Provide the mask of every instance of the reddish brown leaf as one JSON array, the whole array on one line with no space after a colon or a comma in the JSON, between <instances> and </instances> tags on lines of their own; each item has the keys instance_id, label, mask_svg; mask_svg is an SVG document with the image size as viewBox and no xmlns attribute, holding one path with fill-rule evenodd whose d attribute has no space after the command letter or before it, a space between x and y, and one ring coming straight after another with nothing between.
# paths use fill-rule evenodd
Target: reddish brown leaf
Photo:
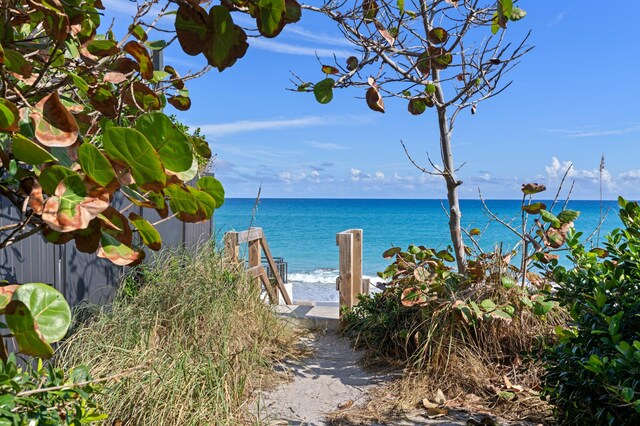
<instances>
[{"instance_id":1,"label":"reddish brown leaf","mask_svg":"<svg viewBox=\"0 0 640 426\"><path fill-rule=\"evenodd\" d=\"M153 111L162 109L162 104L157 94L145 84L137 81L130 85L128 85L125 89L124 101L128 106L135 107L143 111Z\"/></svg>"},{"instance_id":2,"label":"reddish brown leaf","mask_svg":"<svg viewBox=\"0 0 640 426\"><path fill-rule=\"evenodd\" d=\"M163 70L171 75L170 83L177 89L180 90L184 89L184 82L180 77L180 76L176 70L171 66L165 66Z\"/></svg>"},{"instance_id":3,"label":"reddish brown leaf","mask_svg":"<svg viewBox=\"0 0 640 426\"><path fill-rule=\"evenodd\" d=\"M127 57L122 57L117 59L110 65L109 69L126 75L134 71L139 71L140 67L138 63L131 59Z\"/></svg>"},{"instance_id":4,"label":"reddish brown leaf","mask_svg":"<svg viewBox=\"0 0 640 426\"><path fill-rule=\"evenodd\" d=\"M32 186L28 199L28 205L33 211L36 215L41 215L43 211L44 201L43 192L42 188L37 180L34 180Z\"/></svg>"},{"instance_id":5,"label":"reddish brown leaf","mask_svg":"<svg viewBox=\"0 0 640 426\"><path fill-rule=\"evenodd\" d=\"M427 302L427 297L419 288L415 287L410 287L403 290L401 297L401 301L402 305L407 307L418 306L422 305Z\"/></svg>"},{"instance_id":6,"label":"reddish brown leaf","mask_svg":"<svg viewBox=\"0 0 640 426\"><path fill-rule=\"evenodd\" d=\"M36 137L39 142L48 147L67 147L72 145L76 142L79 132L78 126L73 116L61 102L57 91L46 96L39 102L35 106L35 110L29 115L34 124Z\"/></svg>"},{"instance_id":7,"label":"reddish brown leaf","mask_svg":"<svg viewBox=\"0 0 640 426\"><path fill-rule=\"evenodd\" d=\"M103 81L106 82L110 83L117 84L121 83L126 80L126 76L122 73L118 72L111 71L113 72L108 72L104 74Z\"/></svg>"},{"instance_id":8,"label":"reddish brown leaf","mask_svg":"<svg viewBox=\"0 0 640 426\"><path fill-rule=\"evenodd\" d=\"M130 247L132 243L132 232L127 218L110 205L102 214L109 222L112 226L104 230L104 232L110 235L123 244ZM118 229L113 229L114 225Z\"/></svg>"},{"instance_id":9,"label":"reddish brown leaf","mask_svg":"<svg viewBox=\"0 0 640 426\"><path fill-rule=\"evenodd\" d=\"M395 42L395 38L391 36L389 32L379 21L375 20L374 22L375 26L378 31L382 36L389 44L389 45L393 46L394 42Z\"/></svg>"},{"instance_id":10,"label":"reddish brown leaf","mask_svg":"<svg viewBox=\"0 0 640 426\"><path fill-rule=\"evenodd\" d=\"M376 86L372 86L367 90L366 95L366 102L370 109L383 113L385 112L383 99L380 95L378 90Z\"/></svg>"},{"instance_id":11,"label":"reddish brown leaf","mask_svg":"<svg viewBox=\"0 0 640 426\"><path fill-rule=\"evenodd\" d=\"M117 110L118 108L118 99L110 89L108 85L99 85L89 91L89 97L91 105L98 111L110 118L115 118L118 114Z\"/></svg>"},{"instance_id":12,"label":"reddish brown leaf","mask_svg":"<svg viewBox=\"0 0 640 426\"><path fill-rule=\"evenodd\" d=\"M94 253L98 250L101 234L101 229L100 222L97 218L90 221L87 228L74 231L72 234L75 241L75 245L78 250L84 253Z\"/></svg>"},{"instance_id":13,"label":"reddish brown leaf","mask_svg":"<svg viewBox=\"0 0 640 426\"><path fill-rule=\"evenodd\" d=\"M183 96L173 96L167 98L167 102L173 106L177 109L181 111L185 111L191 108L191 101L189 97Z\"/></svg>"},{"instance_id":14,"label":"reddish brown leaf","mask_svg":"<svg viewBox=\"0 0 640 426\"><path fill-rule=\"evenodd\" d=\"M177 12L175 27L178 40L183 51L188 55L195 56L203 52L207 48L209 35L207 31L208 15L204 9L198 5L190 6L181 4Z\"/></svg>"},{"instance_id":15,"label":"reddish brown leaf","mask_svg":"<svg viewBox=\"0 0 640 426\"><path fill-rule=\"evenodd\" d=\"M136 41L131 40L123 48L124 51L134 57L138 63L140 67L141 76L147 80L151 80L153 77L153 64L150 56L147 50L143 45Z\"/></svg>"}]
</instances>

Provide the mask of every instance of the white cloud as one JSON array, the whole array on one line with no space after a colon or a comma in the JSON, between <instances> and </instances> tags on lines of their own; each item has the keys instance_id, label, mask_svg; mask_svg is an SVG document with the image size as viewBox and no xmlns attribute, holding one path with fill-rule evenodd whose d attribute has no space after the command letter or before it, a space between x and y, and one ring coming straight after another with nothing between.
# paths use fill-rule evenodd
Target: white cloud
<instances>
[{"instance_id":1,"label":"white cloud","mask_svg":"<svg viewBox=\"0 0 640 426\"><path fill-rule=\"evenodd\" d=\"M340 49L332 49L295 45L267 39L259 38L254 38L250 40L250 46L260 49L285 54L298 55L328 57L347 58L353 54L348 51Z\"/></svg>"},{"instance_id":2,"label":"white cloud","mask_svg":"<svg viewBox=\"0 0 640 426\"><path fill-rule=\"evenodd\" d=\"M640 179L640 169L636 169L634 170L630 170L623 172L618 175L619 178L625 180L635 180Z\"/></svg>"},{"instance_id":3,"label":"white cloud","mask_svg":"<svg viewBox=\"0 0 640 426\"><path fill-rule=\"evenodd\" d=\"M612 129L548 129L547 131L551 133L557 133L573 138L595 137L612 136L617 136L640 131L640 125L636 125L638 124Z\"/></svg>"},{"instance_id":4,"label":"white cloud","mask_svg":"<svg viewBox=\"0 0 640 426\"><path fill-rule=\"evenodd\" d=\"M309 141L304 143L315 148L327 150L345 150L350 149L346 146L334 143L328 142Z\"/></svg>"},{"instance_id":5,"label":"white cloud","mask_svg":"<svg viewBox=\"0 0 640 426\"><path fill-rule=\"evenodd\" d=\"M557 157L552 157L551 165L545 167L545 171L548 178L553 181L560 180L565 173L567 174L567 178L571 180L587 180L593 183L599 183L600 179L600 172L599 168L587 169L580 169L575 166L571 167L572 163L571 161L560 161ZM608 170L604 169L602 172L602 183L610 190L615 190L616 185L612 176ZM572 168L567 173L568 168Z\"/></svg>"},{"instance_id":6,"label":"white cloud","mask_svg":"<svg viewBox=\"0 0 640 426\"><path fill-rule=\"evenodd\" d=\"M383 181L385 180L385 176L383 172L379 171L376 171L374 175L375 179L379 181Z\"/></svg>"},{"instance_id":7,"label":"white cloud","mask_svg":"<svg viewBox=\"0 0 640 426\"><path fill-rule=\"evenodd\" d=\"M227 123L211 124L197 125L192 127L199 127L204 134L216 137L232 134L262 130L274 130L286 128L295 128L309 126L319 126L333 124L326 117L316 116L306 116L308 117L294 118L292 119L280 118L264 120L245 120Z\"/></svg>"}]
</instances>

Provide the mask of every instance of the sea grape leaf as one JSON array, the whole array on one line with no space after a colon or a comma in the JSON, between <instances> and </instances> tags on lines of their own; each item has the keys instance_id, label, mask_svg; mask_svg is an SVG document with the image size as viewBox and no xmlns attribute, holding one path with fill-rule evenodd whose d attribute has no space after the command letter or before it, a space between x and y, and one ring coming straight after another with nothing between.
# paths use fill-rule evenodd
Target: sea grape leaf
<instances>
[{"instance_id":1,"label":"sea grape leaf","mask_svg":"<svg viewBox=\"0 0 640 426\"><path fill-rule=\"evenodd\" d=\"M122 243L112 236L106 233L102 233L100 244L97 255L98 257L105 258L117 265L122 266L132 265L141 262L144 257L144 252L142 251L132 249L128 246Z\"/></svg>"},{"instance_id":2,"label":"sea grape leaf","mask_svg":"<svg viewBox=\"0 0 640 426\"><path fill-rule=\"evenodd\" d=\"M285 0L257 0L256 4L256 20L258 29L261 35L268 38L272 38L276 36L281 32L285 25L286 9Z\"/></svg>"},{"instance_id":3,"label":"sea grape leaf","mask_svg":"<svg viewBox=\"0 0 640 426\"><path fill-rule=\"evenodd\" d=\"M367 90L366 95L366 100L368 107L374 111L383 113L385 112L383 99L378 90L374 85Z\"/></svg>"},{"instance_id":4,"label":"sea grape leaf","mask_svg":"<svg viewBox=\"0 0 640 426\"><path fill-rule=\"evenodd\" d=\"M54 352L52 347L45 340L27 306L22 302L18 300L13 300L6 306L5 313L5 318L7 325L11 331L18 345L18 350L23 354L46 359L50 358Z\"/></svg>"},{"instance_id":5,"label":"sea grape leaf","mask_svg":"<svg viewBox=\"0 0 640 426\"><path fill-rule=\"evenodd\" d=\"M191 187L185 187L170 183L164 191L166 195L170 197L169 204L173 213L175 213L178 219L185 222L199 222L210 219L216 207L216 201L208 194L202 190Z\"/></svg>"},{"instance_id":6,"label":"sea grape leaf","mask_svg":"<svg viewBox=\"0 0 640 426\"><path fill-rule=\"evenodd\" d=\"M547 314L555 305L556 304L552 301L536 300L534 303L533 308L534 314L538 316L543 316Z\"/></svg>"},{"instance_id":7,"label":"sea grape leaf","mask_svg":"<svg viewBox=\"0 0 640 426\"><path fill-rule=\"evenodd\" d=\"M211 32L209 33L208 44L204 52L209 64L215 67L220 71L233 65L238 59L243 57L247 50L248 46L246 33L239 26L235 25L228 9L224 6L218 5L211 8L209 12L208 23ZM276 0L263 0L266 1L278 1ZM280 0L284 5L284 0Z\"/></svg>"},{"instance_id":8,"label":"sea grape leaf","mask_svg":"<svg viewBox=\"0 0 640 426\"><path fill-rule=\"evenodd\" d=\"M151 80L153 77L153 64L150 56L147 50L143 45L136 41L132 40L125 44L123 48L124 51L132 56L138 63L140 68L140 72L142 77L147 80Z\"/></svg>"},{"instance_id":9,"label":"sea grape leaf","mask_svg":"<svg viewBox=\"0 0 640 426\"><path fill-rule=\"evenodd\" d=\"M102 39L104 40L94 40L88 43L86 47L89 52L93 55L100 58L108 56L112 56L117 54L121 51L117 44L115 40Z\"/></svg>"},{"instance_id":10,"label":"sea grape leaf","mask_svg":"<svg viewBox=\"0 0 640 426\"><path fill-rule=\"evenodd\" d=\"M540 213L542 220L546 222L551 223L551 226L555 228L559 228L561 225L560 220L554 215L550 212L544 209L540 209Z\"/></svg>"},{"instance_id":11,"label":"sea grape leaf","mask_svg":"<svg viewBox=\"0 0 640 426\"><path fill-rule=\"evenodd\" d=\"M330 102L333 98L333 89L335 82L332 78L327 78L315 84L313 90L315 97L318 102L322 104L326 104Z\"/></svg>"},{"instance_id":12,"label":"sea grape leaf","mask_svg":"<svg viewBox=\"0 0 640 426\"><path fill-rule=\"evenodd\" d=\"M89 99L92 106L101 113L110 118L115 118L118 114L118 99L106 84L98 85L89 91Z\"/></svg>"},{"instance_id":13,"label":"sea grape leaf","mask_svg":"<svg viewBox=\"0 0 640 426\"><path fill-rule=\"evenodd\" d=\"M19 286L15 284L11 285L0 286L0 315L2 314L4 309L10 301L15 291Z\"/></svg>"},{"instance_id":14,"label":"sea grape leaf","mask_svg":"<svg viewBox=\"0 0 640 426\"><path fill-rule=\"evenodd\" d=\"M62 339L66 334L71 323L71 310L63 295L52 286L42 283L27 283L19 286L15 291L12 300L20 301L25 304L35 320L38 328L44 339L48 343L53 343Z\"/></svg>"},{"instance_id":15,"label":"sea grape leaf","mask_svg":"<svg viewBox=\"0 0 640 426\"><path fill-rule=\"evenodd\" d=\"M285 9L286 7L285 15L285 19L286 23L293 23L297 22L301 19L302 11L301 5L295 0L285 0Z\"/></svg>"},{"instance_id":16,"label":"sea grape leaf","mask_svg":"<svg viewBox=\"0 0 640 426\"><path fill-rule=\"evenodd\" d=\"M389 249L388 249L382 254L383 258L391 258L395 256L402 251L400 247L393 247Z\"/></svg>"},{"instance_id":17,"label":"sea grape leaf","mask_svg":"<svg viewBox=\"0 0 640 426\"><path fill-rule=\"evenodd\" d=\"M134 225L137 229L143 243L152 250L157 251L161 249L162 245L162 239L160 234L154 226L142 217L134 213L129 213L129 219Z\"/></svg>"},{"instance_id":18,"label":"sea grape leaf","mask_svg":"<svg viewBox=\"0 0 640 426\"><path fill-rule=\"evenodd\" d=\"M83 143L78 149L78 161L84 173L100 185L106 188L116 188L118 184L116 175L111 164L104 154L100 150L90 143Z\"/></svg>"},{"instance_id":19,"label":"sea grape leaf","mask_svg":"<svg viewBox=\"0 0 640 426\"><path fill-rule=\"evenodd\" d=\"M572 210L562 210L557 216L558 220L562 223L568 223L573 222L579 217L580 213L580 212Z\"/></svg>"},{"instance_id":20,"label":"sea grape leaf","mask_svg":"<svg viewBox=\"0 0 640 426\"><path fill-rule=\"evenodd\" d=\"M513 7L512 10L511 14L508 18L512 21L517 21L522 19L526 16L526 12L522 9L517 7Z\"/></svg>"},{"instance_id":21,"label":"sea grape leaf","mask_svg":"<svg viewBox=\"0 0 640 426\"><path fill-rule=\"evenodd\" d=\"M30 165L37 165L58 160L49 153L49 152L34 142L20 134L16 134L12 137L13 143L13 153L16 158Z\"/></svg>"},{"instance_id":22,"label":"sea grape leaf","mask_svg":"<svg viewBox=\"0 0 640 426\"><path fill-rule=\"evenodd\" d=\"M540 202L536 202L528 205L522 206L522 210L530 214L536 214L540 213L541 210L546 209L546 204Z\"/></svg>"},{"instance_id":23,"label":"sea grape leaf","mask_svg":"<svg viewBox=\"0 0 640 426\"><path fill-rule=\"evenodd\" d=\"M408 107L408 111L413 115L419 115L425 112L427 106L424 98L412 98L409 102Z\"/></svg>"},{"instance_id":24,"label":"sea grape leaf","mask_svg":"<svg viewBox=\"0 0 640 426\"><path fill-rule=\"evenodd\" d=\"M29 79L32 75L33 67L30 62L25 59L23 55L16 51L8 49L4 51L5 56L5 60L4 67L8 70L20 75L25 79Z\"/></svg>"},{"instance_id":25,"label":"sea grape leaf","mask_svg":"<svg viewBox=\"0 0 640 426\"><path fill-rule=\"evenodd\" d=\"M55 190L54 196L50 197L45 204L42 219L51 229L61 232L69 232L74 230L86 228L91 220L104 211L109 205L110 193L102 187L88 188L79 175L75 174L66 177L58 184Z\"/></svg>"},{"instance_id":26,"label":"sea grape leaf","mask_svg":"<svg viewBox=\"0 0 640 426\"><path fill-rule=\"evenodd\" d=\"M328 65L322 65L321 71L325 74L337 75L341 72L336 68L332 66Z\"/></svg>"},{"instance_id":27,"label":"sea grape leaf","mask_svg":"<svg viewBox=\"0 0 640 426\"><path fill-rule=\"evenodd\" d=\"M375 19L378 13L379 9L379 7L377 3L373 0L365 0L362 5L364 17L365 22L366 21L371 21Z\"/></svg>"},{"instance_id":28,"label":"sea grape leaf","mask_svg":"<svg viewBox=\"0 0 640 426\"><path fill-rule=\"evenodd\" d=\"M105 233L111 236L126 246L131 246L133 238L131 228L126 217L113 207L109 206L102 214L100 218L103 222L108 223L108 226L103 226L103 234Z\"/></svg>"},{"instance_id":29,"label":"sea grape leaf","mask_svg":"<svg viewBox=\"0 0 640 426\"><path fill-rule=\"evenodd\" d=\"M440 27L432 28L428 33L428 39L431 43L436 44L443 44L447 42L449 37L448 33L445 29Z\"/></svg>"},{"instance_id":30,"label":"sea grape leaf","mask_svg":"<svg viewBox=\"0 0 640 426\"><path fill-rule=\"evenodd\" d=\"M353 71L358 67L359 63L358 59L354 56L350 56L346 61L347 66L347 70L352 71Z\"/></svg>"},{"instance_id":31,"label":"sea grape leaf","mask_svg":"<svg viewBox=\"0 0 640 426\"><path fill-rule=\"evenodd\" d=\"M225 196L225 192L222 184L215 178L211 176L206 176L199 179L196 185L198 189L200 189L209 195L214 199L216 204L216 208L220 207L224 204Z\"/></svg>"},{"instance_id":32,"label":"sea grape leaf","mask_svg":"<svg viewBox=\"0 0 640 426\"><path fill-rule=\"evenodd\" d=\"M20 116L19 111L15 105L11 102L3 98L0 98L0 132L16 132L20 130L19 124Z\"/></svg>"},{"instance_id":33,"label":"sea grape leaf","mask_svg":"<svg viewBox=\"0 0 640 426\"><path fill-rule=\"evenodd\" d=\"M131 24L128 29L128 30L134 37L142 42L145 42L148 38L147 34L142 26L138 25L135 25Z\"/></svg>"},{"instance_id":34,"label":"sea grape leaf","mask_svg":"<svg viewBox=\"0 0 640 426\"><path fill-rule=\"evenodd\" d=\"M76 249L84 253L95 253L99 246L101 231L100 219L96 218L90 221L87 227L88 228L76 230L71 233L75 242Z\"/></svg>"},{"instance_id":35,"label":"sea grape leaf","mask_svg":"<svg viewBox=\"0 0 640 426\"><path fill-rule=\"evenodd\" d=\"M190 137L190 139L194 152L203 157L207 159L211 158L212 154L211 150L208 143L205 139L197 137Z\"/></svg>"},{"instance_id":36,"label":"sea grape leaf","mask_svg":"<svg viewBox=\"0 0 640 426\"><path fill-rule=\"evenodd\" d=\"M186 111L190 109L191 105L191 101L189 97L183 96L171 96L167 98L167 102L180 111Z\"/></svg>"},{"instance_id":37,"label":"sea grape leaf","mask_svg":"<svg viewBox=\"0 0 640 426\"><path fill-rule=\"evenodd\" d=\"M144 190L159 191L166 185L166 176L158 153L144 135L137 130L126 128L110 127L104 132L103 139L103 146L108 156L114 160L120 162L130 169L133 178L138 186Z\"/></svg>"},{"instance_id":38,"label":"sea grape leaf","mask_svg":"<svg viewBox=\"0 0 640 426\"><path fill-rule=\"evenodd\" d=\"M526 183L528 184L523 184L521 188L522 192L526 195L530 195L542 192L546 190L546 188L544 185L536 183Z\"/></svg>"},{"instance_id":39,"label":"sea grape leaf","mask_svg":"<svg viewBox=\"0 0 640 426\"><path fill-rule=\"evenodd\" d=\"M58 184L65 178L72 175L77 175L77 173L70 169L66 167L59 165L55 165L48 167L44 168L40 175L39 180L41 186L44 192L49 195L53 195Z\"/></svg>"},{"instance_id":40,"label":"sea grape leaf","mask_svg":"<svg viewBox=\"0 0 640 426\"><path fill-rule=\"evenodd\" d=\"M181 4L177 12L175 23L177 37L183 51L189 55L195 56L203 52L208 44L209 35L207 23L208 19L206 11L201 7L197 5L191 5Z\"/></svg>"},{"instance_id":41,"label":"sea grape leaf","mask_svg":"<svg viewBox=\"0 0 640 426\"><path fill-rule=\"evenodd\" d=\"M66 147L70 146L76 142L79 132L78 126L73 116L65 106L61 102L57 91L55 91L40 100L35 106L35 108L30 115L35 127L35 136L39 142L48 147Z\"/></svg>"},{"instance_id":42,"label":"sea grape leaf","mask_svg":"<svg viewBox=\"0 0 640 426\"><path fill-rule=\"evenodd\" d=\"M149 113L141 116L137 119L135 127L140 133L144 134L153 147L158 152L161 161L166 169L175 172L180 172L188 170L191 166L193 161L193 156L191 144L187 136L175 126L169 117L162 113Z\"/></svg>"},{"instance_id":43,"label":"sea grape leaf","mask_svg":"<svg viewBox=\"0 0 640 426\"><path fill-rule=\"evenodd\" d=\"M156 111L162 109L163 106L160 97L151 89L146 85L136 80L133 84L126 87L124 99L127 105L136 107L143 111Z\"/></svg>"}]
</instances>

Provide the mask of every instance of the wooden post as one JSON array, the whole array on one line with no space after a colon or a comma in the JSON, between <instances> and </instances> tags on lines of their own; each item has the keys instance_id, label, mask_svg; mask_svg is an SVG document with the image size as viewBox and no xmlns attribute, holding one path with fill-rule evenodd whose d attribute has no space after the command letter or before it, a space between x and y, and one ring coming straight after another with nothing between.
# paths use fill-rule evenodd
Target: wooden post
<instances>
[{"instance_id":1,"label":"wooden post","mask_svg":"<svg viewBox=\"0 0 640 426\"><path fill-rule=\"evenodd\" d=\"M352 308L353 306L352 292L353 284L352 264L353 258L353 234L346 232L336 234L336 244L339 248L339 288L340 310L341 312L343 307Z\"/></svg>"},{"instance_id":2,"label":"wooden post","mask_svg":"<svg viewBox=\"0 0 640 426\"><path fill-rule=\"evenodd\" d=\"M363 231L362 229L353 229L348 231L353 235L352 254L352 281L351 296L352 306L358 305L359 301L358 296L362 291L362 284L363 280L362 275L362 253Z\"/></svg>"},{"instance_id":3,"label":"wooden post","mask_svg":"<svg viewBox=\"0 0 640 426\"><path fill-rule=\"evenodd\" d=\"M264 235L263 235L260 241L269 265L269 266L276 281L276 285L278 289L282 295L285 304L290 305L292 304L292 300L285 287L281 276L280 276L278 268L273 258L268 244Z\"/></svg>"},{"instance_id":4,"label":"wooden post","mask_svg":"<svg viewBox=\"0 0 640 426\"><path fill-rule=\"evenodd\" d=\"M248 267L250 268L261 265L261 250L260 239L248 242Z\"/></svg>"},{"instance_id":5,"label":"wooden post","mask_svg":"<svg viewBox=\"0 0 640 426\"><path fill-rule=\"evenodd\" d=\"M239 258L238 236L238 232L227 232L224 237L224 250L225 256L232 262L237 262Z\"/></svg>"}]
</instances>

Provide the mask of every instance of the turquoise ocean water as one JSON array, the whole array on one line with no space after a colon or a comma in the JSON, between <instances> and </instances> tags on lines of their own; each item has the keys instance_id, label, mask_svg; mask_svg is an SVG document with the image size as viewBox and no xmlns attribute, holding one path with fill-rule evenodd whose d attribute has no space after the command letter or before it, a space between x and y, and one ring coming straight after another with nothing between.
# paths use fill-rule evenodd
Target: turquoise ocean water
<instances>
[{"instance_id":1,"label":"turquoise ocean water","mask_svg":"<svg viewBox=\"0 0 640 426\"><path fill-rule=\"evenodd\" d=\"M445 249L449 244L448 221L440 200L338 199L261 199L254 214L253 210L255 199L227 199L224 205L215 212L214 230L219 241L225 232L232 230L240 231L252 226L262 227L274 256L284 258L289 268L289 281L293 283L293 300L338 301L335 289L338 263L338 249L334 242L336 233L353 228L363 229L363 271L366 276L376 277L376 272L384 270L389 262L380 255L391 246L407 247L410 243ZM580 211L581 215L575 224L576 228L588 235L593 232L600 220L600 201L569 201L567 208ZM517 238L510 230L496 222L491 222L480 239L481 246L487 251L502 241L505 250L517 243ZM463 226L484 229L490 221L479 200L461 200ZM508 221L518 217L513 223L517 226L519 222L521 200L487 200L487 205L498 216ZM616 201L604 201L604 211L610 210L601 230L601 236L619 225ZM558 213L561 204L553 210Z\"/></svg>"}]
</instances>

